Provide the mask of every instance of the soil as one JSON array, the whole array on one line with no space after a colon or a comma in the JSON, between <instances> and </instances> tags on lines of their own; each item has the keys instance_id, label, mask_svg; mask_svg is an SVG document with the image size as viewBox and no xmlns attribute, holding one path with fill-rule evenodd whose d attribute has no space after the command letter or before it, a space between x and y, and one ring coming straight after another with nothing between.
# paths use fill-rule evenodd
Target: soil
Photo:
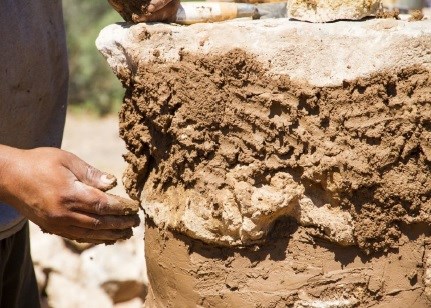
<instances>
[{"instance_id":1,"label":"soil","mask_svg":"<svg viewBox=\"0 0 431 308\"><path fill-rule=\"evenodd\" d=\"M284 76L270 77L255 59L240 49L222 55L202 58L183 53L181 62L141 65L131 80L120 115L120 132L129 152L125 157L129 165L123 180L130 195L136 199L142 199L147 212L158 224L203 241L218 245L251 245L265 241L268 233L278 219L287 215L296 218L302 230L313 237L324 238L342 245L354 245L367 254L391 251L398 248L409 229L430 223L431 190L431 73L418 65L396 71L392 70L344 83L337 87L315 87L293 81ZM339 214L331 222L344 215L338 226L317 223L320 218L295 216L295 210L305 211L303 205L308 202L316 212L322 209ZM347 223L352 226L352 241L337 240L336 236Z\"/></svg>"}]
</instances>

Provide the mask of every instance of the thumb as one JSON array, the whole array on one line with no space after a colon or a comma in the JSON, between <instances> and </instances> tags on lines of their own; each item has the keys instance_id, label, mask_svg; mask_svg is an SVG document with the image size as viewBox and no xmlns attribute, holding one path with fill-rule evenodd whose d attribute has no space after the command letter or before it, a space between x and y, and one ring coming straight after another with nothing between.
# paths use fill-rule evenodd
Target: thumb
<instances>
[{"instance_id":1,"label":"thumb","mask_svg":"<svg viewBox=\"0 0 431 308\"><path fill-rule=\"evenodd\" d=\"M98 189L104 191L110 190L117 185L117 181L116 177L110 174L103 172L96 168L88 164L73 154L69 153L69 158L66 166L76 177L80 182Z\"/></svg>"}]
</instances>

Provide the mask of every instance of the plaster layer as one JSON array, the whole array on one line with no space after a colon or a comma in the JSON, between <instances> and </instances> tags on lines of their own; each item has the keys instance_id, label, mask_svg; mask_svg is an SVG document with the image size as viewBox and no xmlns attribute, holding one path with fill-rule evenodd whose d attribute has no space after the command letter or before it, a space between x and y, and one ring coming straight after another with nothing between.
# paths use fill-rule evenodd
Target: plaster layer
<instances>
[{"instance_id":1,"label":"plaster layer","mask_svg":"<svg viewBox=\"0 0 431 308\"><path fill-rule=\"evenodd\" d=\"M375 16L381 8L381 0L290 0L288 3L288 17L299 20L319 23L340 20L359 20L366 17Z\"/></svg>"},{"instance_id":2,"label":"plaster layer","mask_svg":"<svg viewBox=\"0 0 431 308\"><path fill-rule=\"evenodd\" d=\"M206 55L222 54L233 49L239 48L253 55L269 76L287 75L293 80L305 82L313 86L338 86L345 80L351 80L384 70L402 68L421 63L429 69L431 65L430 37L431 31L431 20L416 22L399 21L391 19L371 20L360 22L352 22L342 21L320 25L282 19L269 19L267 20L236 20L217 23L199 24L187 26L160 24L151 25L143 24L134 25L120 24L111 25L102 30L96 42L97 47L107 59L109 64L120 79L127 83L140 63L179 62L183 53Z\"/></svg>"}]
</instances>

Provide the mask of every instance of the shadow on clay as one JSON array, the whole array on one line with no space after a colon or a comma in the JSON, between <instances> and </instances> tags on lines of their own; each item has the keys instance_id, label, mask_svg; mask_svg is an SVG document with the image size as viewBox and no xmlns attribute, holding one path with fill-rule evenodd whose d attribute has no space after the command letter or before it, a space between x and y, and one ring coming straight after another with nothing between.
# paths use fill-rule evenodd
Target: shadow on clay
<instances>
[{"instance_id":1,"label":"shadow on clay","mask_svg":"<svg viewBox=\"0 0 431 308\"><path fill-rule=\"evenodd\" d=\"M189 254L196 253L206 258L217 258L225 261L230 258L239 255L250 260L251 263L261 262L267 259L274 261L281 261L286 259L287 249L292 234L294 234L298 228L297 222L292 217L283 217L277 220L265 243L260 245L254 245L247 247L241 247L229 248L218 246L212 246L198 240L192 240L188 237L178 233L172 232L175 238L183 242L188 246Z\"/></svg>"}]
</instances>

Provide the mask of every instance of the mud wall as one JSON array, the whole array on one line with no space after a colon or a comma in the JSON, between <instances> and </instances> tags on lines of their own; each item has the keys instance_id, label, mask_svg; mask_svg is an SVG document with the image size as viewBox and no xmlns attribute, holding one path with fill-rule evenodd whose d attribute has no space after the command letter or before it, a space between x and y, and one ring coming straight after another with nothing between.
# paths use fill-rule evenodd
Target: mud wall
<instances>
[{"instance_id":1,"label":"mud wall","mask_svg":"<svg viewBox=\"0 0 431 308\"><path fill-rule=\"evenodd\" d=\"M167 223L195 238L220 244L250 244L263 239L278 217L290 215L313 230L314 234L344 245L356 244L367 250L385 249L396 246L401 235L401 229L413 223L428 223L431 203L431 147L431 85L430 72L418 66L348 82L339 87L319 88L296 83L286 78L273 79L266 77L261 67L243 51L235 50L226 54L205 59L184 55L181 65L166 64L139 68L135 78L138 82L128 92L121 113L121 134L131 152L125 158L130 163L128 189L137 194L143 186L148 209L155 219L168 219ZM162 216L162 207L173 208L168 217Z\"/></svg>"},{"instance_id":2,"label":"mud wall","mask_svg":"<svg viewBox=\"0 0 431 308\"><path fill-rule=\"evenodd\" d=\"M221 307L228 305L243 307L336 307L414 305L421 307L429 306L427 294L430 281L428 238L430 234L431 178L431 30L425 21L420 36L416 30L421 26L391 21L370 21L353 25L351 38L340 34L334 42L334 30L347 25L328 25L330 35L316 43L315 38L327 26L293 24L281 25L270 31L264 23L255 23L256 31L248 46L235 46L222 51L214 26L205 26L201 29L137 26L110 37L115 46L99 42L99 46L127 89L120 117L120 133L129 150L124 159L130 164L123 180L131 196L141 200L147 215L146 253L151 287L148 305ZM296 43L319 59L301 62L292 46L275 44L273 54L257 52L256 39L263 39L263 34L294 33L288 38L302 33ZM376 56L355 66L355 51L365 46L349 46L347 42L361 42L367 30L374 47L366 52ZM327 61L315 48L330 39L341 49ZM190 31L197 31L206 39L197 46L185 44ZM243 30L244 24L227 24L237 31ZM382 53L385 46L395 47ZM303 78L311 71L310 80Z\"/></svg>"}]
</instances>

